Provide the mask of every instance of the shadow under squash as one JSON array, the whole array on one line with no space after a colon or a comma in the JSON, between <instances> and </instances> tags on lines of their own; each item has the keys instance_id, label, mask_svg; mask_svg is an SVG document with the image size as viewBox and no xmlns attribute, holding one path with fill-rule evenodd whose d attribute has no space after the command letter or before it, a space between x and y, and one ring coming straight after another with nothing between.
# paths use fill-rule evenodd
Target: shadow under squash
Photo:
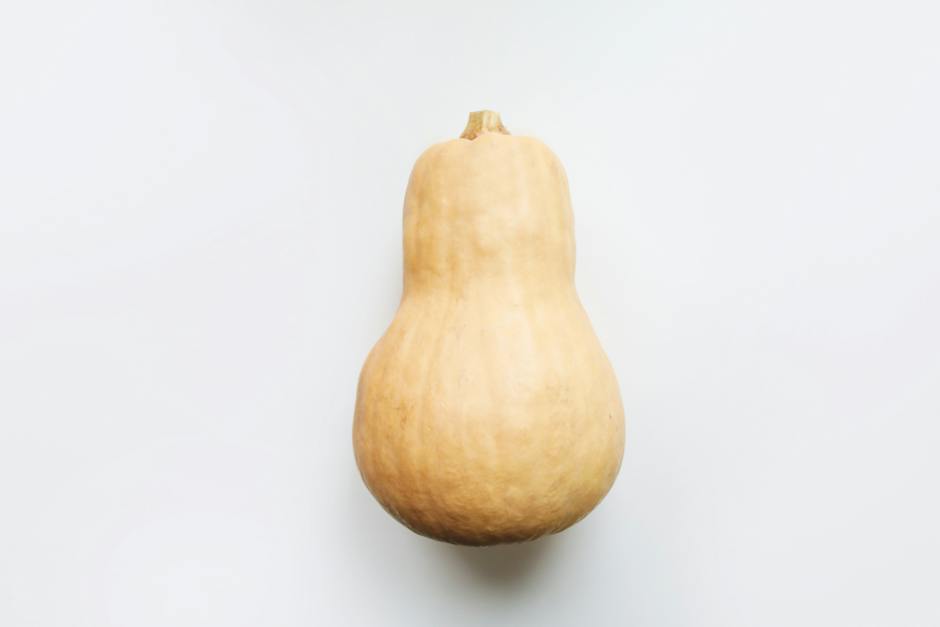
<instances>
[{"instance_id":1,"label":"shadow under squash","mask_svg":"<svg viewBox=\"0 0 940 627\"><path fill-rule=\"evenodd\" d=\"M441 544L439 549L456 557L472 575L488 585L496 587L509 588L522 583L544 563L545 559L551 552L551 547L555 540L555 536L547 536L538 540L521 543L481 547L461 546Z\"/></svg>"}]
</instances>

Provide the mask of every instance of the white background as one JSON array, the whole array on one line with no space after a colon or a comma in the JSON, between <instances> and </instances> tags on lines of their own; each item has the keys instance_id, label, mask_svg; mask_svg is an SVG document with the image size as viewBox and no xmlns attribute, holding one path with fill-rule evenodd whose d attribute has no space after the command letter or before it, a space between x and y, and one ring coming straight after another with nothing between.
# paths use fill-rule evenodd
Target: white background
<instances>
[{"instance_id":1,"label":"white background","mask_svg":"<svg viewBox=\"0 0 940 627\"><path fill-rule=\"evenodd\" d=\"M0 620L5 627L614 625L637 626L934 626L940 623L940 488L940 12L935 2L650 0L604 4L463 2L107 2L5 3L0 18ZM616 487L589 518L562 535L532 544L483 550L452 547L417 537L388 518L361 485L351 453L351 420L358 369L394 313L400 291L401 204L410 166L426 145L459 135L469 110L497 109L512 132L545 139L567 166L577 218L579 292L619 375L629 424L626 458Z\"/></svg>"}]
</instances>

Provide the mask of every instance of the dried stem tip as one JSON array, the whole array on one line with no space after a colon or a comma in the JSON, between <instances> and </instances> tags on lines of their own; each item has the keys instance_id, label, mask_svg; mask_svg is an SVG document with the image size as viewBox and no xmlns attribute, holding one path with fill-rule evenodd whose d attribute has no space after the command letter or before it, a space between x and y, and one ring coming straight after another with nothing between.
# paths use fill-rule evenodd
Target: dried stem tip
<instances>
[{"instance_id":1,"label":"dried stem tip","mask_svg":"<svg viewBox=\"0 0 940 627\"><path fill-rule=\"evenodd\" d=\"M472 140L485 133L492 132L496 132L509 135L509 131L504 127L497 112L485 110L470 113L467 125L460 137L465 139Z\"/></svg>"}]
</instances>

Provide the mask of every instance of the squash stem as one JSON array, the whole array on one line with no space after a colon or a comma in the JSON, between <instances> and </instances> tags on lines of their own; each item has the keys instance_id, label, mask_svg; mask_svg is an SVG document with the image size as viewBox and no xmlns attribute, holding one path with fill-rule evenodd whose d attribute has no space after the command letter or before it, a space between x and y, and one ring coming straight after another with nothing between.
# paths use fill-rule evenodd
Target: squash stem
<instances>
[{"instance_id":1,"label":"squash stem","mask_svg":"<svg viewBox=\"0 0 940 627\"><path fill-rule=\"evenodd\" d=\"M472 140L483 134L490 132L495 132L503 134L510 134L508 130L502 124L499 113L488 110L470 112L467 125L460 137L464 139Z\"/></svg>"}]
</instances>

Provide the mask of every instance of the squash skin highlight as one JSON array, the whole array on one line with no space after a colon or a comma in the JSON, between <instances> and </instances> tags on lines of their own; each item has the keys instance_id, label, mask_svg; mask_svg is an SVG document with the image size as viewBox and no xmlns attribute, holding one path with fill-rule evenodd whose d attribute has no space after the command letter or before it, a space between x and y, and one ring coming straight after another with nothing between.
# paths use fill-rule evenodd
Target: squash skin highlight
<instances>
[{"instance_id":1,"label":"squash skin highlight","mask_svg":"<svg viewBox=\"0 0 940 627\"><path fill-rule=\"evenodd\" d=\"M353 430L354 452L363 480L380 504L393 516L418 534L457 544L484 545L530 540L563 530L587 515L608 492L620 468L624 445L624 416L616 377L575 291L573 218L565 171L556 156L538 139L509 135L494 112L473 113L462 138L433 145L418 158L411 175L404 202L404 286L401 304L389 328L370 353L359 378Z\"/></svg>"}]
</instances>

